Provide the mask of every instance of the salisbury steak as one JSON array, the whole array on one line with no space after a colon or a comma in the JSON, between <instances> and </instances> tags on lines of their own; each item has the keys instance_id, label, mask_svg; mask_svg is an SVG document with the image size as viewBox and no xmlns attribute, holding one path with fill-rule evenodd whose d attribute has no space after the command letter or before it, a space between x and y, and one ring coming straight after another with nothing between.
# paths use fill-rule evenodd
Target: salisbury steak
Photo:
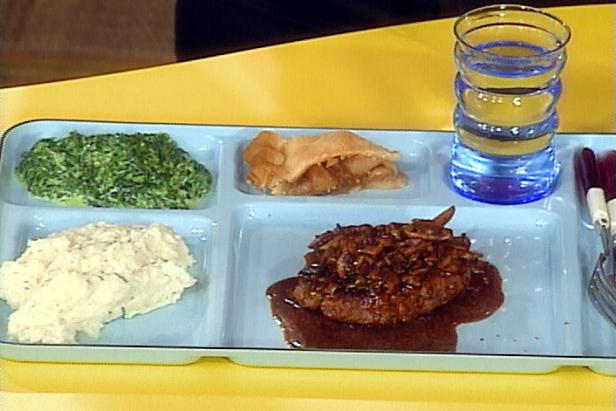
<instances>
[{"instance_id":1,"label":"salisbury steak","mask_svg":"<svg viewBox=\"0 0 616 411\"><path fill-rule=\"evenodd\" d=\"M410 223L392 223L385 225L338 226L334 229L318 235L309 246L312 250L305 257L305 266L299 273L299 281L292 293L292 298L303 308L322 311L325 316L345 323L377 325L391 325L411 320L449 302L461 293L469 284L473 274L487 271L487 263L479 259L481 255L470 250L470 241L465 234L456 237L452 231L444 226L452 217L455 209L451 207L432 220L415 219Z\"/></svg>"}]
</instances>

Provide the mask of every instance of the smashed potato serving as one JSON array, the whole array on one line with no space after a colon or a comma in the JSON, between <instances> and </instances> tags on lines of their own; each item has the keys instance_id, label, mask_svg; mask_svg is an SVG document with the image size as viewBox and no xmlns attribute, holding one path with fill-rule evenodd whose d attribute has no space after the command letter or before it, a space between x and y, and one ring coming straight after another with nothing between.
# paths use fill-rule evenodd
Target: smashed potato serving
<instances>
[{"instance_id":1,"label":"smashed potato serving","mask_svg":"<svg viewBox=\"0 0 616 411\"><path fill-rule=\"evenodd\" d=\"M408 184L407 176L398 170L395 164L400 160L400 154L373 143L349 131L339 130L306 137L294 137L285 139L273 131L262 131L248 144L243 153L243 157L249 167L247 178L248 183L261 190L267 191L274 195L323 195L348 193L364 189L398 189Z\"/></svg>"}]
</instances>

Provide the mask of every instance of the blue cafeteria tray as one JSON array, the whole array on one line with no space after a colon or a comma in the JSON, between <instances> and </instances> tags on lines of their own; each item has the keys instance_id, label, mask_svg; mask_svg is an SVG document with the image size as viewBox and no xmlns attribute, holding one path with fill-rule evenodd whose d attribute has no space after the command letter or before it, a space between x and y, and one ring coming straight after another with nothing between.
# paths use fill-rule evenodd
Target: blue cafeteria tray
<instances>
[{"instance_id":1,"label":"blue cafeteria tray","mask_svg":"<svg viewBox=\"0 0 616 411\"><path fill-rule=\"evenodd\" d=\"M353 130L365 138L401 153L400 167L409 177L409 186L399 190L368 190L346 195L314 197L275 197L259 192L245 182L246 169L241 159L242 147L264 128L280 132L283 136L316 134L320 129L39 120L18 124L5 133L0 161L0 262L17 258L25 248L28 239L38 238L59 230L101 220L120 223L162 223L170 226L184 239L197 262L190 270L199 283L185 291L179 303L128 319L119 319L106 325L99 340L81 336L77 345L18 344L7 339L7 320L12 309L0 300L0 353L4 358L27 361L142 363L184 364L209 356L225 357L245 365L338 368L542 373L569 365L589 367L598 372L616 376L616 329L595 311L586 293L586 285L600 245L578 203L572 171L572 155L578 147L589 146L599 152L616 146L615 135L561 134L556 137L558 156L563 165L559 185L549 197L526 205L491 205L467 200L449 189L445 175L452 133L446 132L394 130ZM501 271L505 303L495 314L479 322L459 325L456 353L291 349L286 346L281 329L273 320L264 291L270 284L299 272L307 246L316 234L341 224L404 222L414 218L430 218L454 204L458 211L449 225L456 233L466 232L473 241L473 246ZM31 197L15 177L14 170L22 153L41 138L66 136L71 130L86 134L106 133L165 132L214 174L213 189L196 208L189 210L158 210L63 207Z\"/></svg>"}]
</instances>

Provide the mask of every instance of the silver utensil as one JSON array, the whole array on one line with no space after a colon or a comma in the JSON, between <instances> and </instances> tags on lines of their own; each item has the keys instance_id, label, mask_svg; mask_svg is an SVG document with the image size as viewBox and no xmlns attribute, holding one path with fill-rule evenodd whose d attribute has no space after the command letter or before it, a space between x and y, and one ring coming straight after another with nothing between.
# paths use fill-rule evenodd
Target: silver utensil
<instances>
[{"instance_id":1,"label":"silver utensil","mask_svg":"<svg viewBox=\"0 0 616 411\"><path fill-rule=\"evenodd\" d=\"M600 253L592 273L588 286L588 292L591 300L596 309L608 320L616 326L616 287L614 287L614 273L610 274L605 271L603 266L605 262L609 257L603 253Z\"/></svg>"},{"instance_id":2,"label":"silver utensil","mask_svg":"<svg viewBox=\"0 0 616 411\"><path fill-rule=\"evenodd\" d=\"M602 249L595 263L587 288L590 299L597 310L616 327L616 287L615 262L616 254L614 243L616 236L616 202L612 201L616 196L616 176L612 177L610 171L616 163L612 164L612 160L616 160L616 156L603 157L605 162L598 165L595 154L590 148L585 148L575 154L574 163L577 182L586 204L595 230L599 234L602 245ZM610 207L606 198L606 191L609 195Z\"/></svg>"}]
</instances>

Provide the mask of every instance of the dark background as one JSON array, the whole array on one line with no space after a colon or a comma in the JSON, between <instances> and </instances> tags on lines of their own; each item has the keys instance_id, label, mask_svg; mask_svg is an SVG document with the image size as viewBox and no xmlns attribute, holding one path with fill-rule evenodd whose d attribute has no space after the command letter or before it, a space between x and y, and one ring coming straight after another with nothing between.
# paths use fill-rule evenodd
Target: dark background
<instances>
[{"instance_id":1,"label":"dark background","mask_svg":"<svg viewBox=\"0 0 616 411\"><path fill-rule=\"evenodd\" d=\"M310 1L224 0L215 1L201 0L0 0L0 87L35 83L100 74L170 63L269 45L362 29L455 16L473 8L494 3L480 0L314 0ZM615 3L615 1L538 0L525 2L525 4L542 7L597 3Z\"/></svg>"}]
</instances>

